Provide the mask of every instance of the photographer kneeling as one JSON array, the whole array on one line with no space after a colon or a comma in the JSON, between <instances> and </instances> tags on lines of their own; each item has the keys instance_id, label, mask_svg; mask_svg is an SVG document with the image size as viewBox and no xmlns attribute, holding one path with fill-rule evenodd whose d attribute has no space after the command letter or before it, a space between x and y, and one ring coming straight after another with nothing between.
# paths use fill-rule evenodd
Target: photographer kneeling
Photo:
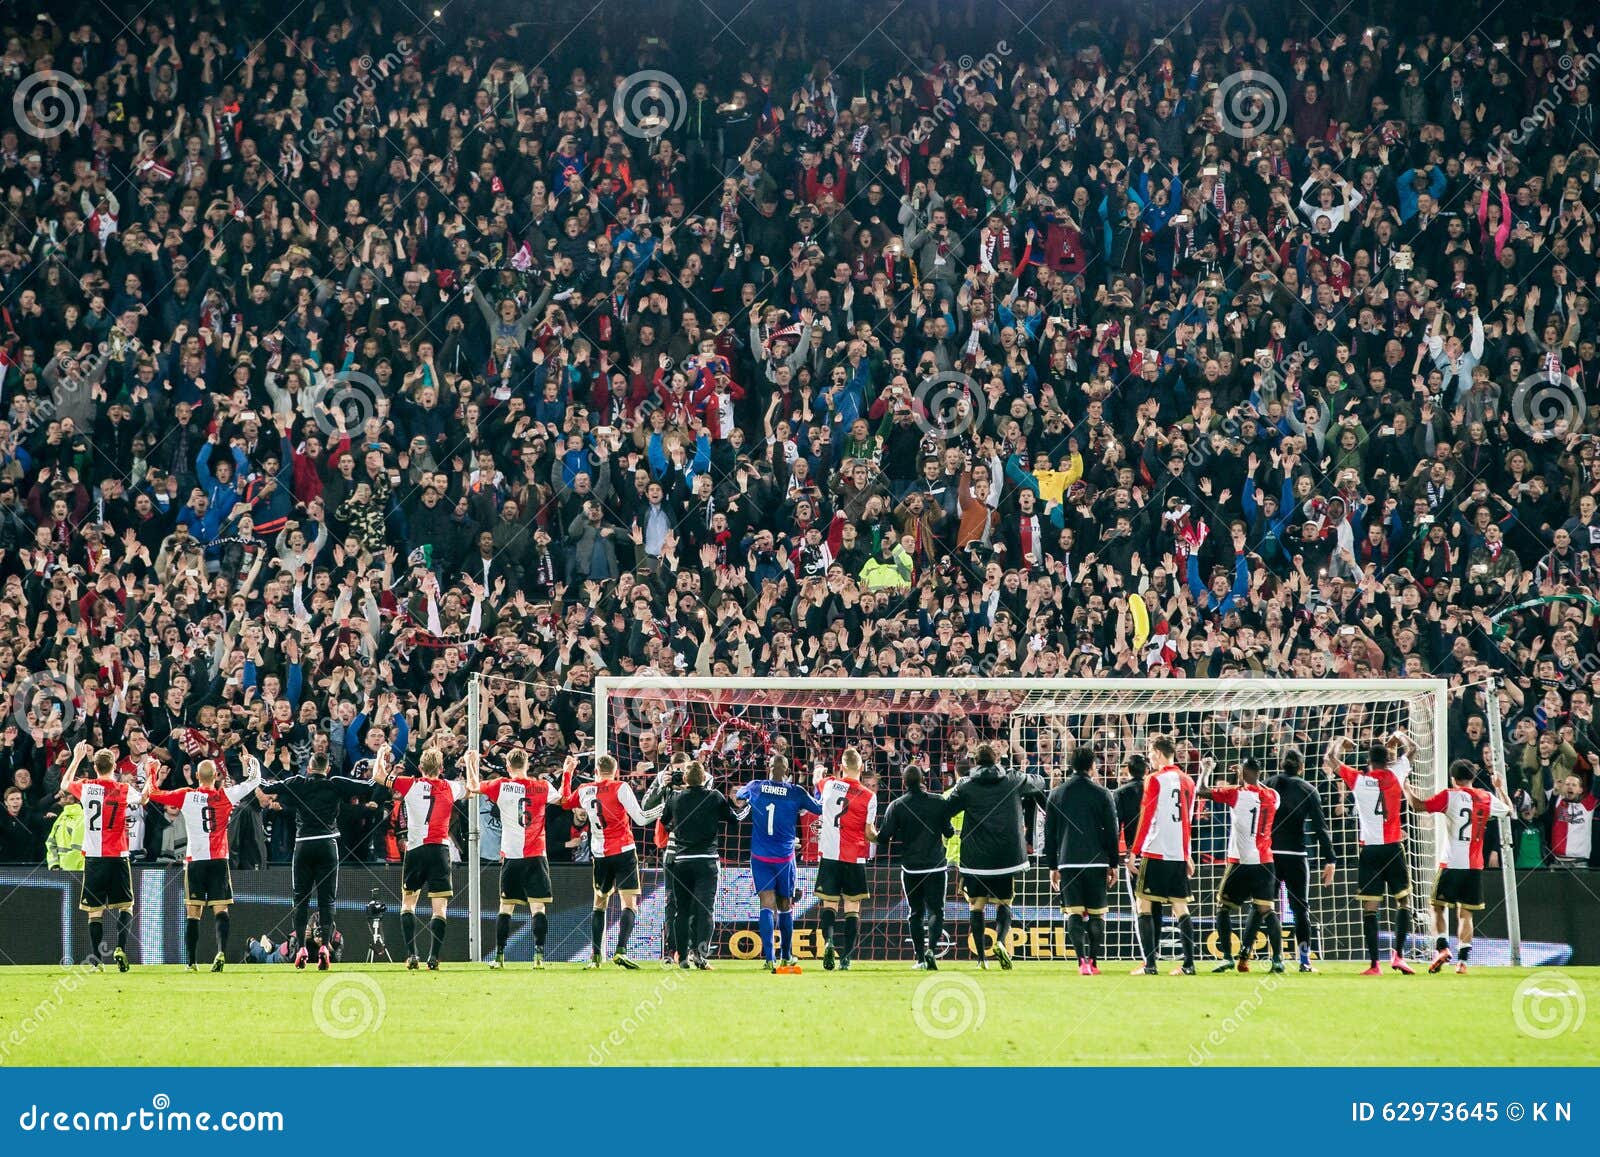
<instances>
[{"instance_id":1,"label":"photographer kneeling","mask_svg":"<svg viewBox=\"0 0 1600 1157\"><path fill-rule=\"evenodd\" d=\"M676 930L673 940L684 950L679 962L681 968L695 967L705 971L711 967L707 958L720 865L719 836L722 824L740 822L749 812L743 801L736 803L708 786L710 776L698 759L689 763L685 776L685 788L669 798L662 819L669 833L665 864L674 907Z\"/></svg>"}]
</instances>

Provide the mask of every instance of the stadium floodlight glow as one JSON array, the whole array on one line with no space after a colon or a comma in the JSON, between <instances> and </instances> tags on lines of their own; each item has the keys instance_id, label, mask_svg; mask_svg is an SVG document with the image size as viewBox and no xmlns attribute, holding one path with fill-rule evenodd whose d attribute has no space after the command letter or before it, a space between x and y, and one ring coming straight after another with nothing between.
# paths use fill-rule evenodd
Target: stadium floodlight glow
<instances>
[{"instance_id":1,"label":"stadium floodlight glow","mask_svg":"<svg viewBox=\"0 0 1600 1157\"><path fill-rule=\"evenodd\" d=\"M1430 793L1447 785L1449 684L1443 679L1149 679L929 678L679 677L647 671L628 676L598 676L595 681L596 751L616 754L626 767L643 734L653 733L655 751L706 745L729 718L747 723L718 743L778 743L809 764L825 762L848 742L860 742L868 759L892 778L905 754L907 733L927 750L970 754L971 744L934 742L933 732L958 732L1001 743L1010 761L1048 777L1061 775L1074 745L1092 743L1112 783L1123 760L1157 730L1171 731L1195 758L1214 756L1223 775L1234 761L1253 755L1272 773L1290 743L1303 749L1307 777L1320 791L1340 866L1333 890L1313 889L1312 907L1326 957L1352 959L1360 955L1360 907L1354 897L1353 867L1357 858L1354 812L1342 788L1322 772L1327 742L1345 735L1360 743L1403 735L1410 752L1412 783ZM1442 818L1412 811L1408 820L1408 854L1417 932L1429 927L1426 914L1442 842ZM1221 865L1215 830L1198 832L1195 892L1201 911L1210 912ZM1510 856L1503 855L1511 949L1519 943ZM930 778L949 783L957 768L934 753ZM1018 901L1051 919L1051 897L1040 895ZM1422 949L1429 939L1418 934L1412 947Z\"/></svg>"}]
</instances>

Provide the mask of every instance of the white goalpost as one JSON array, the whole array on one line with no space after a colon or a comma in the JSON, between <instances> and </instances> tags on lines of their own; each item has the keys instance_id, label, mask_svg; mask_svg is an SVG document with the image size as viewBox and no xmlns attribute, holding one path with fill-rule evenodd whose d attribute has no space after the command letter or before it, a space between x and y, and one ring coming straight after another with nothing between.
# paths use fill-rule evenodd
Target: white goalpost
<instances>
[{"instance_id":1,"label":"white goalpost","mask_svg":"<svg viewBox=\"0 0 1600 1157\"><path fill-rule=\"evenodd\" d=\"M1446 786L1448 685L1441 679L1387 680L1224 679L1220 680L1129 679L677 677L648 671L630 676L596 676L594 690L594 752L616 755L626 773L684 750L702 759L722 784L757 778L772 752L788 753L805 783L816 766L832 769L844 746L856 745L865 758L883 806L899 792L902 772L915 762L935 790L953 785L981 741L998 745L1008 764L1056 783L1070 771L1070 752L1087 743L1097 752L1102 781L1115 788L1130 754L1143 753L1152 732L1172 733L1192 773L1202 758L1215 758L1219 779L1242 758L1253 757L1274 774L1286 747L1301 749L1307 780L1319 790L1339 867L1332 889L1312 887L1312 911L1323 959L1354 959L1361 955L1360 907L1353 895L1357 845L1354 813L1342 784L1325 775L1322 756L1330 740L1346 736L1360 744L1399 737L1409 751L1412 783L1427 793ZM1034 865L1019 882L1013 934L1023 959L1065 957L1064 921L1047 886L1050 865L1041 858L1042 812L1031 820ZM899 959L906 956L899 874L890 863L873 872L873 897L863 911L863 958ZM1195 824L1195 910L1208 945L1227 842L1220 808L1201 808ZM1429 945L1428 899L1436 872L1441 818L1409 811L1407 841L1418 952ZM738 928L750 920L736 876L747 864L741 835L730 841L717 913L718 941L738 955ZM477 811L468 809L472 958L482 960ZM1123 886L1108 917L1109 943L1132 955L1132 900ZM952 937L943 949L964 958L965 912L952 881L946 904ZM479 680L474 677L468 711L468 745L480 750ZM807 919L812 869L802 850L799 924ZM1507 859L1508 918L1513 954L1519 943L1513 881ZM1294 929L1285 897L1279 896L1287 937Z\"/></svg>"}]
</instances>

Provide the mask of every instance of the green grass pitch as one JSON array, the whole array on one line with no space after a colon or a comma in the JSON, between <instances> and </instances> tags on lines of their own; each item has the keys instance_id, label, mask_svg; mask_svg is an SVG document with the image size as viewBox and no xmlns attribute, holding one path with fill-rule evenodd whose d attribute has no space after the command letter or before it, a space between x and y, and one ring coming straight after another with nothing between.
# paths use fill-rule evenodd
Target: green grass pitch
<instances>
[{"instance_id":1,"label":"green grass pitch","mask_svg":"<svg viewBox=\"0 0 1600 1157\"><path fill-rule=\"evenodd\" d=\"M829 973L810 963L802 976L770 976L745 963L722 963L712 973L688 973L646 962L640 972L558 965L536 973L523 963L499 972L460 963L431 974L388 965L339 967L327 973L232 965L222 974L188 974L176 967L137 967L127 975L24 966L0 969L0 1065L928 1065L1592 1065L1600 1054L1600 969L1522 970L1483 968L1464 975L1358 977L1355 965L1329 964L1322 973L1134 977L1118 962L1093 979L1057 964L1021 963L1010 973L959 962L925 974L903 965L857 964L849 973Z\"/></svg>"}]
</instances>

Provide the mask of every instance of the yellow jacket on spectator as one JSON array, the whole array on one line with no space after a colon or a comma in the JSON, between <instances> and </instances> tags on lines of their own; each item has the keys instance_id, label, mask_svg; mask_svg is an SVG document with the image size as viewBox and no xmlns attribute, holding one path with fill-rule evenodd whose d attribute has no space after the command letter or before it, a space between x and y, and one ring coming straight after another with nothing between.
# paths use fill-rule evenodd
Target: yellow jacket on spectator
<instances>
[{"instance_id":1,"label":"yellow jacket on spectator","mask_svg":"<svg viewBox=\"0 0 1600 1157\"><path fill-rule=\"evenodd\" d=\"M81 804L74 799L65 805L52 826L46 841L47 867L53 870L80 871L85 867L85 858L82 849L84 830L84 813Z\"/></svg>"},{"instance_id":2,"label":"yellow jacket on spectator","mask_svg":"<svg viewBox=\"0 0 1600 1157\"><path fill-rule=\"evenodd\" d=\"M866 588L873 591L905 587L910 585L913 573L913 561L910 554L897 542L888 560L877 558L869 559L860 572L860 580Z\"/></svg>"}]
</instances>

